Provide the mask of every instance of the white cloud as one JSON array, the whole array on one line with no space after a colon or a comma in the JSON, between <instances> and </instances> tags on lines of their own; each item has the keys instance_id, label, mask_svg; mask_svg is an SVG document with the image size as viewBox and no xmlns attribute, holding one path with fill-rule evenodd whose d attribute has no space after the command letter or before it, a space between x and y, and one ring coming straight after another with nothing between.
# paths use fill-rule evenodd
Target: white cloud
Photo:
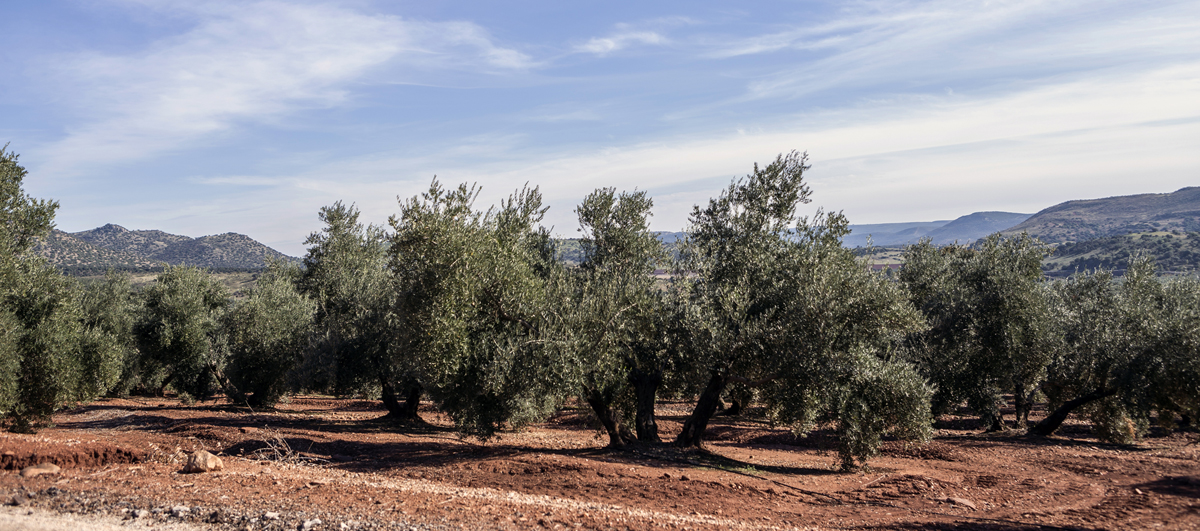
<instances>
[{"instance_id":1,"label":"white cloud","mask_svg":"<svg viewBox=\"0 0 1200 531\"><path fill-rule=\"evenodd\" d=\"M89 122L69 128L64 139L48 148L42 171L50 175L69 175L98 164L135 160L199 142L235 127L239 122L269 120L300 109L336 106L347 102L352 84L373 73L403 81L415 73L445 70L489 73L519 71L532 65L524 53L496 45L482 28L469 22L421 22L391 16L366 14L328 5L264 1L256 2L169 3L153 5L196 22L186 33L154 43L141 53L122 55L86 53L60 59L63 85L90 117Z\"/></svg>"},{"instance_id":2,"label":"white cloud","mask_svg":"<svg viewBox=\"0 0 1200 531\"><path fill-rule=\"evenodd\" d=\"M625 31L604 37L594 37L587 42L575 47L575 51L579 52L596 54L601 56L636 45L659 45L667 43L668 39L656 32L650 31Z\"/></svg>"},{"instance_id":3,"label":"white cloud","mask_svg":"<svg viewBox=\"0 0 1200 531\"><path fill-rule=\"evenodd\" d=\"M552 208L546 220L561 234L572 235L576 223L571 211L586 193L600 186L649 190L656 201L655 230L682 230L693 204L703 203L735 178L746 174L754 162L764 163L791 149L809 150L814 165L810 175L817 205L846 212L855 223L949 219L978 210L1036 211L1063 200L1172 190L1195 183L1200 160L1200 102L1200 61L1128 77L1123 73L1081 81L1035 87L1016 93L974 100L948 95L878 101L849 108L823 110L788 116L758 132L709 134L569 154L530 146L520 137L479 138L453 150L415 155L393 153L336 162L279 180L280 186L239 195L238 202L283 214L289 221L272 220L282 230L293 231L291 252L299 252L299 241L315 227L315 209L339 199L359 203L366 219L381 222L396 211L395 196L408 197L423 190L436 172L444 183L476 182L484 186L479 206L491 204L527 182L540 187ZM248 179L243 184L260 185L265 181Z\"/></svg>"}]
</instances>

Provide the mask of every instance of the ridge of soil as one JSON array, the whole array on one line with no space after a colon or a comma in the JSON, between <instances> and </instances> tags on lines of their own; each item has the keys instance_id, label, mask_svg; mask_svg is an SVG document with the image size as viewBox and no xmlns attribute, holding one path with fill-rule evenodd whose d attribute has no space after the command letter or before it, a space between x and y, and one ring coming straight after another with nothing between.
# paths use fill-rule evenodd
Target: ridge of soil
<instances>
[{"instance_id":1,"label":"ridge of soil","mask_svg":"<svg viewBox=\"0 0 1200 531\"><path fill-rule=\"evenodd\" d=\"M56 426L34 435L0 433L0 525L62 515L107 530L109 525L244 530L403 529L963 529L996 530L1075 529L1200 529L1200 437L1193 433L1156 431L1139 445L1127 446L1098 443L1085 423L1071 420L1055 438L1033 439L1011 432L980 434L969 417L945 416L938 420L936 438L925 446L888 442L866 470L839 473L832 435L821 430L802 439L751 416L715 418L708 432L708 451L685 451L665 445L635 445L612 451L584 409L566 409L541 425L485 443L457 438L448 419L423 403L421 414L428 423L401 425L381 418L385 411L379 402L296 396L272 411L256 412L219 402L188 407L166 399L107 399L55 415ZM181 474L187 453L201 448L221 456L225 469L201 474ZM658 409L664 439L678 431L691 405L667 402ZM60 473L24 478L16 471L45 461L63 467ZM87 529L74 522L58 528Z\"/></svg>"}]
</instances>

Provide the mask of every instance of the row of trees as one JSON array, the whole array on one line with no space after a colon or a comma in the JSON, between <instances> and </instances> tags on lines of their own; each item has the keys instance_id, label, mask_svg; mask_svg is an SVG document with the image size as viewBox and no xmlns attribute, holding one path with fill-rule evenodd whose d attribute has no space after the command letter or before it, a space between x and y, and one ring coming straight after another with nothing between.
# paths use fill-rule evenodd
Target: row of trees
<instances>
[{"instance_id":1,"label":"row of trees","mask_svg":"<svg viewBox=\"0 0 1200 531\"><path fill-rule=\"evenodd\" d=\"M15 156L4 154L6 236L0 321L0 410L13 428L32 429L58 406L108 393L161 392L166 386L195 399L222 392L237 403L266 408L293 390L381 397L391 416L414 421L423 396L451 417L461 433L482 438L543 420L570 400L589 406L613 445L661 441L653 410L659 394L697 398L675 444L697 447L725 398L738 408L752 398L763 403L772 421L803 433L824 425L836 429L843 466L853 468L876 453L885 435L917 441L929 438L934 414L966 402L992 430L1002 428L1001 396L1016 396L1017 424L1023 427L1033 402L1045 398L1058 410L1032 431L1050 434L1070 411L1090 414L1105 437L1127 441L1143 432L1150 416L1195 418L1200 377L1200 286L1195 279L1161 282L1146 261L1118 283L1105 273L1084 274L1052 285L1041 280L1039 264L1047 249L1031 238L989 238L974 248L912 246L898 281L871 271L840 243L850 229L840 212L797 217L797 207L809 201L806 156L793 152L737 181L692 214L689 238L672 258L648 229L652 200L644 193L597 189L578 206L581 260L574 268L561 263L548 230L539 224L546 209L536 188L520 190L488 211L476 208L477 187L444 188L435 180L428 191L404 202L385 227L361 223L357 209L339 202L320 211L324 229L310 236L303 268L271 267L245 299L236 302L202 269L169 267L152 286L136 294L119 274L81 288L27 252L32 241L49 230L55 204L24 197ZM673 281L654 280L653 269L671 263Z\"/></svg>"}]
</instances>

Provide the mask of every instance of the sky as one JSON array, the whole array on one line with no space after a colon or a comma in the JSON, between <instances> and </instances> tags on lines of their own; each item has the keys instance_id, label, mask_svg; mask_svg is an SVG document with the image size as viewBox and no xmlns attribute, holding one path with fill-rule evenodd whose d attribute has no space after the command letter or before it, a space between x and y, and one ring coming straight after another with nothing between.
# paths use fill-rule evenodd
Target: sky
<instances>
[{"instance_id":1,"label":"sky","mask_svg":"<svg viewBox=\"0 0 1200 531\"><path fill-rule=\"evenodd\" d=\"M304 255L304 237L321 228L318 210L339 200L357 205L364 221L381 224L398 211L398 201L426 191L435 177L446 186L477 182L481 210L525 185L538 186L550 208L544 223L569 238L579 225L572 209L597 187L645 191L654 198L653 230L684 231L693 206L719 194L733 180L793 149L809 153L813 209L840 210L856 224L951 219L977 211L1033 212L1070 199L1167 192L1200 184L1200 1L776 1L748 2L507 1L9 0L0 21L0 138L28 170L27 193L60 201L57 228L73 233L110 223L192 236L240 232L292 256Z\"/></svg>"}]
</instances>

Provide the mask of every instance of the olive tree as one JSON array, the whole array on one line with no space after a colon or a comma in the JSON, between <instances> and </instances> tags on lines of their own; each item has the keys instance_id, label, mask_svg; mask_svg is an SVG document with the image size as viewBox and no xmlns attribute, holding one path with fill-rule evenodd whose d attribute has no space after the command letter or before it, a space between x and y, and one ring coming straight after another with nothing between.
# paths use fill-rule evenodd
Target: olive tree
<instances>
[{"instance_id":1,"label":"olive tree","mask_svg":"<svg viewBox=\"0 0 1200 531\"><path fill-rule=\"evenodd\" d=\"M1200 410L1200 299L1200 281L1193 277L1165 280L1156 277L1153 261L1143 256L1134 259L1123 278L1117 280L1107 271L1082 272L1055 284L1055 312L1064 343L1051 364L1045 390L1054 411L1030 430L1031 435L1051 435L1072 412L1083 412L1091 421L1100 438L1116 442L1133 442L1145 431L1153 414L1157 412L1160 420L1169 425L1176 412L1192 419Z\"/></svg>"},{"instance_id":2,"label":"olive tree","mask_svg":"<svg viewBox=\"0 0 1200 531\"><path fill-rule=\"evenodd\" d=\"M28 172L18 163L18 156L0 147L0 417L15 431L31 431L46 423L53 412L68 402L90 399L106 391L115 379L115 340L103 330L86 323L80 303L81 293L78 284L64 277L44 260L31 252L32 246L52 229L57 202L30 198L23 192L22 183Z\"/></svg>"},{"instance_id":3,"label":"olive tree","mask_svg":"<svg viewBox=\"0 0 1200 531\"><path fill-rule=\"evenodd\" d=\"M316 339L304 364L304 386L331 387L339 394L379 393L390 417L406 420L416 420L422 389L417 379L412 357L403 350L393 323L396 294L389 265L389 238L383 228L358 222L360 213L354 206L338 202L322 209L319 215L325 226L321 231L311 234L305 242L310 246L304 259L305 269L300 282L301 290L316 301Z\"/></svg>"},{"instance_id":4,"label":"olive tree","mask_svg":"<svg viewBox=\"0 0 1200 531\"><path fill-rule=\"evenodd\" d=\"M423 383L442 411L452 417L461 433L486 438L503 428L513 429L548 417L576 387L568 350L546 336L550 298L563 296L562 267L556 262L548 231L537 226L545 211L537 188L521 190L495 208L482 213L472 207L479 189L462 185L448 191L435 180L428 191L401 204L401 212L389 219L393 234L389 251L397 296L395 326L401 346L396 352L414 361Z\"/></svg>"},{"instance_id":5,"label":"olive tree","mask_svg":"<svg viewBox=\"0 0 1200 531\"><path fill-rule=\"evenodd\" d=\"M231 385L228 390L235 401L257 407L272 406L286 393L288 373L299 363L309 339L315 304L296 290L296 279L300 270L275 262L259 279L247 297L224 315L223 324L227 338L228 358L225 372Z\"/></svg>"},{"instance_id":6,"label":"olive tree","mask_svg":"<svg viewBox=\"0 0 1200 531\"><path fill-rule=\"evenodd\" d=\"M188 266L168 266L144 292L144 312L135 329L142 358L143 382L150 388L171 386L185 399L204 398L225 387L228 382L224 376L224 366L227 359L226 344L222 317L232 303L224 287L205 270Z\"/></svg>"},{"instance_id":7,"label":"olive tree","mask_svg":"<svg viewBox=\"0 0 1200 531\"><path fill-rule=\"evenodd\" d=\"M618 193L612 188L602 188L590 193L576 209L580 225L582 260L570 276L571 292L558 314L562 319L558 333L570 343L580 370L581 396L589 405L607 432L610 446L619 446L632 440L659 441L653 414L656 390L662 379L662 364L657 362L661 324L662 301L652 276L655 266L666 259L662 245L649 229L648 219L653 202L643 191ZM632 399L623 401L635 405L637 436L629 431L622 411L627 407L613 407L623 396L628 397L631 384L635 387Z\"/></svg>"},{"instance_id":8,"label":"olive tree","mask_svg":"<svg viewBox=\"0 0 1200 531\"><path fill-rule=\"evenodd\" d=\"M929 389L912 367L892 355L892 348L903 335L920 327L920 318L898 287L857 260L841 243L841 238L850 231L842 214L818 212L812 219L795 215L798 205L808 202L811 191L802 178L808 167L805 155L792 152L736 181L703 209L696 206L682 254L681 283L690 303L686 313L692 367L707 379L694 409L675 444L698 447L723 391L733 382L761 387L773 417L803 434L825 420L837 423L843 467L849 468L874 454L884 433L920 440L930 436Z\"/></svg>"},{"instance_id":9,"label":"olive tree","mask_svg":"<svg viewBox=\"0 0 1200 531\"><path fill-rule=\"evenodd\" d=\"M965 400L990 431L1004 427L999 405L1002 393L1012 392L1015 398L1017 428L1025 428L1035 394L1051 358L1056 340L1040 266L1048 248L1026 234L1006 239L995 233L973 247L948 246L937 248L927 239L906 249L899 277L914 304L922 311L929 325L928 329L909 338L909 354L937 389L934 410L941 411Z\"/></svg>"},{"instance_id":10,"label":"olive tree","mask_svg":"<svg viewBox=\"0 0 1200 531\"><path fill-rule=\"evenodd\" d=\"M80 298L84 323L95 338L97 346L107 343L111 353L110 359L92 356L90 365L94 376L90 379L96 390L104 388L112 395L126 395L139 384L140 368L140 357L134 330L141 308L141 301L135 294L128 274L109 270L103 278L85 285Z\"/></svg>"}]
</instances>

